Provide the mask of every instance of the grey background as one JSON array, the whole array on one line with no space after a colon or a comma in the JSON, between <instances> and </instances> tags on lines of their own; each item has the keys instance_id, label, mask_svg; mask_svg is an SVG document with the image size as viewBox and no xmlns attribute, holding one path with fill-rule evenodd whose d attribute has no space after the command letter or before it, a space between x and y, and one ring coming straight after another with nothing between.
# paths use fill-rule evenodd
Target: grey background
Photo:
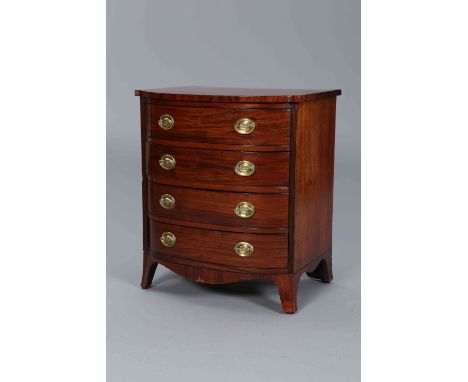
<instances>
[{"instance_id":1,"label":"grey background","mask_svg":"<svg viewBox=\"0 0 468 382\"><path fill-rule=\"evenodd\" d=\"M360 381L360 2L347 0L295 1L250 0L238 1L218 0L132 1L114 0L107 3L107 98L107 192L108 196L107 213L107 292L108 380L113 382L154 380L163 381L189 380L194 381ZM133 96L133 89L181 85L288 88L341 88L344 94L338 98L337 113L334 224L334 281L328 285L302 277L299 289L299 311L294 315L281 314L277 289L272 283L250 282L218 286L199 285L186 280L159 266L153 288L144 291L139 288L141 272L141 184L139 116L139 99Z\"/></svg>"}]
</instances>

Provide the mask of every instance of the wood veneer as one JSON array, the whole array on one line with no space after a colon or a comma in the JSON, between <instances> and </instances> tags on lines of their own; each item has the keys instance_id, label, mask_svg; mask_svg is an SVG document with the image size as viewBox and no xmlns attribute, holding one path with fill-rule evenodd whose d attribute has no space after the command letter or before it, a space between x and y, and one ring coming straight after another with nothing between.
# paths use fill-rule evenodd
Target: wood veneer
<instances>
[{"instance_id":1,"label":"wood veneer","mask_svg":"<svg viewBox=\"0 0 468 382\"><path fill-rule=\"evenodd\" d=\"M147 173L150 179L163 184L188 187L229 191L266 192L287 192L289 185L289 152L244 152L196 149L192 149L170 146L147 144ZM255 172L250 176L240 176L235 173L234 168L237 162L245 160L252 162L255 166ZM164 170L159 164L160 158L166 154L173 156L176 161L176 167L171 170Z\"/></svg>"},{"instance_id":2,"label":"wood veneer","mask_svg":"<svg viewBox=\"0 0 468 382\"><path fill-rule=\"evenodd\" d=\"M324 98L335 97L341 94L341 90L309 90L287 89L224 88L210 87L184 86L182 87L177 87L160 89L136 90L135 95L143 97L147 97L152 100L193 101L243 103L293 103L309 101L313 101Z\"/></svg>"},{"instance_id":3,"label":"wood veneer","mask_svg":"<svg viewBox=\"0 0 468 382\"><path fill-rule=\"evenodd\" d=\"M155 216L231 227L236 226L249 226L261 228L288 228L288 194L275 193L265 194L253 193L223 192L177 187L149 182L148 187L149 192L148 199L148 213ZM233 211L239 202L247 202L252 204L255 209L253 216L247 218L237 216ZM175 206L170 209L164 208L160 203L161 196L165 194L171 195L175 200Z\"/></svg>"},{"instance_id":4,"label":"wood veneer","mask_svg":"<svg viewBox=\"0 0 468 382\"><path fill-rule=\"evenodd\" d=\"M233 108L189 107L158 105L151 105L151 122L147 137L175 141L182 141L212 143L247 145L289 145L289 124L291 116L291 109L251 109L243 108L237 109ZM242 135L237 133L233 128L233 124L240 118L249 118L255 121L256 127L252 134ZM175 127L168 130L161 129L158 123L159 117L165 114L170 114L176 121Z\"/></svg>"},{"instance_id":5,"label":"wood veneer","mask_svg":"<svg viewBox=\"0 0 468 382\"><path fill-rule=\"evenodd\" d=\"M265 268L272 268L281 271L286 271L288 263L288 236L284 234L248 234L193 228L163 223L150 219L150 250L176 258L183 258L197 261L202 265L210 263L256 269ZM234 254L233 249L235 244L244 241L251 243L255 248L254 254L249 257L239 257ZM160 238L161 232L171 232L178 238L175 246L169 248L162 245Z\"/></svg>"},{"instance_id":6,"label":"wood veneer","mask_svg":"<svg viewBox=\"0 0 468 382\"><path fill-rule=\"evenodd\" d=\"M334 145L336 98L342 91L278 90L185 87L154 90L138 90L135 94L140 96L143 189L143 263L142 288L149 288L158 263L193 281L213 284L257 279L274 282L278 286L283 312L290 313L297 311L297 291L300 277L304 272L310 277L329 283L332 279L332 228ZM256 205L256 213L250 218L240 218L232 212L236 202L245 199ZM232 125L239 118L251 118L257 124L254 133L243 136L236 133ZM251 177L241 177L234 173L233 167L238 160L248 160L255 163L256 171ZM234 245L240 241L252 244L255 250L250 257L238 257L233 249ZM175 126L169 130L158 129L157 119L163 114L170 114L175 120ZM162 192L175 196L176 207L167 211L158 204ZM158 161L163 154L173 155L177 163L175 168L168 171L161 168ZM163 232L170 232L177 237L176 244L171 247L164 246L159 238Z\"/></svg>"}]
</instances>

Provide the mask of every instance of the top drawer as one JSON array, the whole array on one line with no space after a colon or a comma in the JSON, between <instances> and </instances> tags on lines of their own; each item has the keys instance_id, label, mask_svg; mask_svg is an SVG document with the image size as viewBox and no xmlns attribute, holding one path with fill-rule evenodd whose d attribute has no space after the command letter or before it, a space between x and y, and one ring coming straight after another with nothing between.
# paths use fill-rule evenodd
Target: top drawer
<instances>
[{"instance_id":1,"label":"top drawer","mask_svg":"<svg viewBox=\"0 0 468 382\"><path fill-rule=\"evenodd\" d=\"M207 143L216 143L242 145L290 145L290 122L291 114L290 109L253 109L188 107L157 105L152 104L151 109L150 125L147 133L148 137L167 140Z\"/></svg>"}]
</instances>

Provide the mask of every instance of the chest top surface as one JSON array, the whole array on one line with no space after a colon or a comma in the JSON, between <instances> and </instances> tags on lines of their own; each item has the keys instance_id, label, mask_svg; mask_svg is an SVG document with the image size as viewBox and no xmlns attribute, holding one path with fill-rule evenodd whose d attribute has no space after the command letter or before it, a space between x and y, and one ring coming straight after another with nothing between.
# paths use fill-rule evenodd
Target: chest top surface
<instances>
[{"instance_id":1,"label":"chest top surface","mask_svg":"<svg viewBox=\"0 0 468 382\"><path fill-rule=\"evenodd\" d=\"M185 86L181 87L176 87L156 89L136 90L135 95L158 100L218 102L233 102L276 103L294 103L318 100L324 98L337 96L341 94L341 90L336 89L326 90L296 89L275 89L241 88L207 87L191 86Z\"/></svg>"}]
</instances>

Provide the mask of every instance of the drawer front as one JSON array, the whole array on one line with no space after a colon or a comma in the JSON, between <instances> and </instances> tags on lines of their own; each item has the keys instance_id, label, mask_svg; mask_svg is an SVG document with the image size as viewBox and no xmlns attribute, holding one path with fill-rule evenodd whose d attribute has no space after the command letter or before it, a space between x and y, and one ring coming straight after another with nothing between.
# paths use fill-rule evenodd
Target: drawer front
<instances>
[{"instance_id":1,"label":"drawer front","mask_svg":"<svg viewBox=\"0 0 468 382\"><path fill-rule=\"evenodd\" d=\"M191 228L157 222L150 219L150 242L151 250L169 256L209 263L252 268L287 268L288 255L288 234L251 234L237 233ZM236 245L241 242L247 243L253 247L253 251L250 256L241 257L235 250ZM238 252L243 255L248 254L244 247L238 245ZM174 244L169 247L165 246L160 238L164 234L166 245Z\"/></svg>"},{"instance_id":2,"label":"drawer front","mask_svg":"<svg viewBox=\"0 0 468 382\"><path fill-rule=\"evenodd\" d=\"M210 224L242 227L243 226L265 228L288 228L288 194L258 194L210 191L169 186L149 182L148 203L149 213L156 216L205 223Z\"/></svg>"},{"instance_id":3,"label":"drawer front","mask_svg":"<svg viewBox=\"0 0 468 382\"><path fill-rule=\"evenodd\" d=\"M289 181L289 152L245 152L191 149L168 146L163 146L147 143L147 172L149 176L159 183L187 187L250 192L248 191L267 192L287 192ZM248 174L254 169L252 175L242 176L235 172L236 165L238 172ZM161 166L160 160L166 159L170 156L169 162L164 161ZM167 169L162 168L163 164Z\"/></svg>"},{"instance_id":4,"label":"drawer front","mask_svg":"<svg viewBox=\"0 0 468 382\"><path fill-rule=\"evenodd\" d=\"M290 109L245 109L223 108L183 107L152 105L151 110L150 126L148 134L149 137L158 139L210 143L216 143L242 145L290 145L290 127L291 113ZM254 127L250 121L239 121L243 119L252 120ZM237 131L235 125L238 120Z\"/></svg>"}]
</instances>

